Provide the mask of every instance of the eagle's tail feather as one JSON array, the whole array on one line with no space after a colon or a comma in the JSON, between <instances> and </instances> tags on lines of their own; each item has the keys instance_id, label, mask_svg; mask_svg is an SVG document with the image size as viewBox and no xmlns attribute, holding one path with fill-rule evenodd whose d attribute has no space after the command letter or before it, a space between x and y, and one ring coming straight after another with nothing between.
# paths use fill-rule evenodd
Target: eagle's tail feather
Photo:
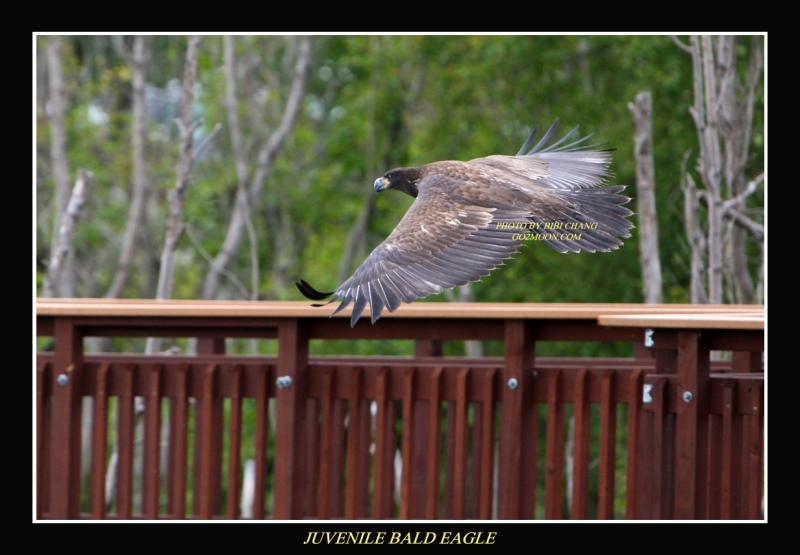
<instances>
[{"instance_id":1,"label":"eagle's tail feather","mask_svg":"<svg viewBox=\"0 0 800 555\"><path fill-rule=\"evenodd\" d=\"M326 299L334 294L334 292L321 292L317 290L311 286L306 281L301 279L296 285L300 292L307 298L313 300L322 300ZM319 305L313 305L316 306L325 306L321 304Z\"/></svg>"}]
</instances>

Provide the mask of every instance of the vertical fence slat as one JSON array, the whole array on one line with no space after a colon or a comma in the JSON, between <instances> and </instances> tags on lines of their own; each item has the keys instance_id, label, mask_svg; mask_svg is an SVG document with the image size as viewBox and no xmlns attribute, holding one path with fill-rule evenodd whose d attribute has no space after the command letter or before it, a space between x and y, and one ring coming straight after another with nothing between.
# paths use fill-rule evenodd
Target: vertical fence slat
<instances>
[{"instance_id":1,"label":"vertical fence slat","mask_svg":"<svg viewBox=\"0 0 800 555\"><path fill-rule=\"evenodd\" d=\"M189 395L188 384L188 376L189 366L183 363L178 369L176 375L176 390L171 409L170 442L171 475L170 494L170 509L173 519L184 519L186 515L186 502L188 447L188 399Z\"/></svg>"},{"instance_id":2,"label":"vertical fence slat","mask_svg":"<svg viewBox=\"0 0 800 555\"><path fill-rule=\"evenodd\" d=\"M255 452L255 490L253 512L253 518L257 520L263 520L265 516L267 477L267 462L269 431L269 401L268 390L269 368L266 364L258 368L256 383L256 429ZM282 453L276 452L276 457L280 457Z\"/></svg>"},{"instance_id":3,"label":"vertical fence slat","mask_svg":"<svg viewBox=\"0 0 800 555\"><path fill-rule=\"evenodd\" d=\"M561 519L563 507L563 479L564 457L564 406L561 400L560 390L562 379L562 370L555 370L548 381L547 399L548 409L545 490L545 519Z\"/></svg>"},{"instance_id":4,"label":"vertical fence slat","mask_svg":"<svg viewBox=\"0 0 800 555\"><path fill-rule=\"evenodd\" d=\"M211 408L212 414L210 418L211 423L210 440L206 448L210 450L209 457L210 475L209 490L209 502L212 509L212 514L216 516L222 513L222 494L223 476L222 472L223 460L223 435L224 415L223 398L220 394L218 382L221 368L215 364L216 369L215 376L212 380L212 389Z\"/></svg>"},{"instance_id":5,"label":"vertical fence slat","mask_svg":"<svg viewBox=\"0 0 800 555\"><path fill-rule=\"evenodd\" d=\"M345 519L352 520L357 517L357 506L358 484L363 478L361 474L359 452L360 446L358 441L360 424L360 405L362 381L362 370L359 366L350 370L350 395L348 405L348 421L346 465L346 474Z\"/></svg>"},{"instance_id":6,"label":"vertical fence slat","mask_svg":"<svg viewBox=\"0 0 800 555\"><path fill-rule=\"evenodd\" d=\"M346 452L345 448L346 440L346 413L345 409L347 401L343 399L334 398L333 405L333 427L332 432L333 444L332 458L330 462L330 468L333 478L331 485L332 518L342 518L344 513L345 481L344 483Z\"/></svg>"},{"instance_id":7,"label":"vertical fence slat","mask_svg":"<svg viewBox=\"0 0 800 555\"><path fill-rule=\"evenodd\" d=\"M439 505L440 501L439 486L441 463L441 410L443 393L442 389L443 367L436 367L430 375L430 395L428 407L428 422L427 471L426 504L425 519L433 520L438 518Z\"/></svg>"},{"instance_id":8,"label":"vertical fence slat","mask_svg":"<svg viewBox=\"0 0 800 555\"><path fill-rule=\"evenodd\" d=\"M93 394L91 482L91 502L90 500L92 518L96 520L105 518L105 487L107 456L108 426L108 383L109 363L99 365L95 378L95 386Z\"/></svg>"},{"instance_id":9,"label":"vertical fence slat","mask_svg":"<svg viewBox=\"0 0 800 555\"><path fill-rule=\"evenodd\" d=\"M198 513L200 518L208 520L212 518L218 509L218 497L215 492L219 483L219 467L215 464L219 451L219 442L215 440L215 430L218 426L219 415L214 406L217 401L215 382L218 368L217 364L209 364L204 369L202 379L202 393L198 403L202 408L200 412L201 427L200 433L196 434L199 455L194 458L200 462L195 474L199 474L199 489L194 492L194 498L198 500Z\"/></svg>"},{"instance_id":10,"label":"vertical fence slat","mask_svg":"<svg viewBox=\"0 0 800 555\"><path fill-rule=\"evenodd\" d=\"M144 469L143 513L146 518L153 520L159 518L160 466L160 455L161 399L161 387L162 365L153 365L147 375L148 392L145 404L144 449Z\"/></svg>"},{"instance_id":11,"label":"vertical fence slat","mask_svg":"<svg viewBox=\"0 0 800 555\"><path fill-rule=\"evenodd\" d=\"M726 380L723 387L722 396L722 410L719 428L720 439L719 444L719 458L720 462L719 471L719 498L717 509L717 518L728 520L734 518L731 511L733 498L732 493L734 482L735 467L733 428L736 415L736 391L735 383Z\"/></svg>"},{"instance_id":12,"label":"vertical fence slat","mask_svg":"<svg viewBox=\"0 0 800 555\"><path fill-rule=\"evenodd\" d=\"M705 517L706 493L702 483L707 469L707 460L705 448L707 444L708 408L709 352L707 344L697 331L679 330L677 334L678 350L677 354L678 382L678 392L676 422L676 443L675 486L673 490L675 498L675 517L679 519L693 519ZM684 400L686 395L691 395L690 401Z\"/></svg>"},{"instance_id":13,"label":"vertical fence slat","mask_svg":"<svg viewBox=\"0 0 800 555\"><path fill-rule=\"evenodd\" d=\"M393 517L393 496L395 439L394 428L395 417L394 412L394 403L390 400L389 368L383 367L378 370L376 381L376 400L377 406L375 440L374 484L372 510L372 519L387 519Z\"/></svg>"},{"instance_id":14,"label":"vertical fence slat","mask_svg":"<svg viewBox=\"0 0 800 555\"><path fill-rule=\"evenodd\" d=\"M577 371L575 382L574 423L574 445L571 510L569 515L573 519L585 520L588 516L589 478L589 448L591 427L589 391L589 373L586 368L582 368Z\"/></svg>"},{"instance_id":15,"label":"vertical fence slat","mask_svg":"<svg viewBox=\"0 0 800 555\"><path fill-rule=\"evenodd\" d=\"M81 432L83 355L82 335L71 317L63 317L55 319L54 332L56 349L51 379L56 382L52 384L50 434L52 462L49 466L50 474L49 485L49 503L50 517L58 519L74 519L80 517Z\"/></svg>"},{"instance_id":16,"label":"vertical fence slat","mask_svg":"<svg viewBox=\"0 0 800 555\"><path fill-rule=\"evenodd\" d=\"M415 400L414 390L415 368L407 368L403 378L404 388L402 414L402 438L401 442L402 460L402 476L399 514L401 519L406 520L410 518L412 497L412 488L413 482L411 478L413 471L412 459L413 451L412 435L413 415L413 408Z\"/></svg>"},{"instance_id":17,"label":"vertical fence slat","mask_svg":"<svg viewBox=\"0 0 800 555\"><path fill-rule=\"evenodd\" d=\"M453 508L452 518L460 520L465 518L466 500L467 457L468 437L468 424L467 420L469 404L467 396L467 387L469 375L469 368L464 368L458 371L456 382L456 399L454 405L455 410L454 449L454 466L453 470L454 488L452 492Z\"/></svg>"},{"instance_id":18,"label":"vertical fence slat","mask_svg":"<svg viewBox=\"0 0 800 555\"><path fill-rule=\"evenodd\" d=\"M36 518L41 519L48 510L49 493L48 480L51 455L49 448L50 443L49 424L51 416L48 384L52 378L50 370L51 363L39 361L37 365L36 400L36 457L37 491Z\"/></svg>"},{"instance_id":19,"label":"vertical fence slat","mask_svg":"<svg viewBox=\"0 0 800 555\"><path fill-rule=\"evenodd\" d=\"M482 416L480 466L480 489L478 518L485 520L492 518L493 498L493 488L495 473L494 461L495 457L495 383L497 372L494 368L484 374L482 390L484 395L481 404ZM536 469L531 470L535 476Z\"/></svg>"},{"instance_id":20,"label":"vertical fence slat","mask_svg":"<svg viewBox=\"0 0 800 555\"><path fill-rule=\"evenodd\" d=\"M133 510L133 499L134 435L136 422L134 388L134 379L135 365L124 365L119 373L120 391L118 402L118 417L117 440L118 449L117 470L117 513L121 519L131 519Z\"/></svg>"},{"instance_id":21,"label":"vertical fence slat","mask_svg":"<svg viewBox=\"0 0 800 555\"><path fill-rule=\"evenodd\" d=\"M216 382L220 371L218 364L211 364L204 369L202 386L203 390L202 396L195 405L195 423L196 427L194 460L196 469L195 476L195 513L215 515L220 512L222 491L222 441L223 409L222 397L218 395ZM226 351L226 341L224 337L199 337L197 341L197 355L223 355Z\"/></svg>"},{"instance_id":22,"label":"vertical fence slat","mask_svg":"<svg viewBox=\"0 0 800 555\"><path fill-rule=\"evenodd\" d=\"M708 453L708 459L709 463L703 486L707 491L708 501L706 509L706 514L704 518L708 520L715 520L720 518L720 507L722 487L722 474L721 470L723 465L721 446L722 438L722 417L718 414L709 414L708 433L708 443L705 447Z\"/></svg>"},{"instance_id":23,"label":"vertical fence slat","mask_svg":"<svg viewBox=\"0 0 800 555\"><path fill-rule=\"evenodd\" d=\"M645 472L645 477L650 485L649 505L650 513L646 518L655 519L663 519L667 517L668 493L664 491L664 485L666 481L666 459L665 450L666 437L670 437L665 428L668 419L666 403L667 378L660 378L655 380L651 391L653 415L653 427L644 433L649 433L652 443L652 463L650 472Z\"/></svg>"},{"instance_id":24,"label":"vertical fence slat","mask_svg":"<svg viewBox=\"0 0 800 555\"><path fill-rule=\"evenodd\" d=\"M604 372L601 378L600 435L600 458L598 482L599 495L598 504L598 518L602 520L610 520L614 518L615 465L616 461L616 406L613 399L614 383L614 372Z\"/></svg>"},{"instance_id":25,"label":"vertical fence slat","mask_svg":"<svg viewBox=\"0 0 800 555\"><path fill-rule=\"evenodd\" d=\"M444 469L444 495L440 502L443 512L444 519L453 519L455 498L454 493L456 488L455 473L455 464L456 456L455 446L456 410L455 401L448 401L442 403L442 422L446 427L444 434L444 459L443 463Z\"/></svg>"},{"instance_id":26,"label":"vertical fence slat","mask_svg":"<svg viewBox=\"0 0 800 555\"><path fill-rule=\"evenodd\" d=\"M321 378L322 385L321 390L321 424L322 428L321 432L320 465L323 470L320 475L318 509L319 519L328 519L332 517L333 513L332 487L337 478L333 470L333 429L335 421L333 412L334 400L334 393L333 389L335 374L333 368L325 368L322 373Z\"/></svg>"},{"instance_id":27,"label":"vertical fence slat","mask_svg":"<svg viewBox=\"0 0 800 555\"><path fill-rule=\"evenodd\" d=\"M762 496L763 448L763 382L752 384L750 392L750 432L747 438L748 451L747 458L747 483L748 487L747 496L747 511L743 518L752 519L760 519L762 514Z\"/></svg>"},{"instance_id":28,"label":"vertical fence slat","mask_svg":"<svg viewBox=\"0 0 800 555\"><path fill-rule=\"evenodd\" d=\"M303 447L302 435L305 431L306 403L308 396L308 343L306 321L297 318L280 321L278 328L279 341L277 367L278 376L291 379L291 386L278 389L276 394L277 408L277 424L275 434L275 451L279 455L275 457L273 514L276 519L294 519L301 518L305 511L303 504L305 497L305 453Z\"/></svg>"},{"instance_id":29,"label":"vertical fence slat","mask_svg":"<svg viewBox=\"0 0 800 555\"><path fill-rule=\"evenodd\" d=\"M469 494L468 510L465 518L478 519L480 511L482 447L483 437L483 405L481 388L484 384L482 370L469 368L472 376L470 389L477 392L478 398L474 399L468 418L471 424L468 439L469 449L468 482L467 486Z\"/></svg>"},{"instance_id":30,"label":"vertical fence slat","mask_svg":"<svg viewBox=\"0 0 800 555\"><path fill-rule=\"evenodd\" d=\"M358 439L359 449L357 457L359 461L358 465L360 472L359 478L357 482L356 513L358 518L367 519L370 513L369 507L371 472L370 468L371 450L371 429L372 419L369 399L364 398L359 401L358 409L359 413ZM363 377L362 375L362 389L363 387Z\"/></svg>"},{"instance_id":31,"label":"vertical fence slat","mask_svg":"<svg viewBox=\"0 0 800 555\"><path fill-rule=\"evenodd\" d=\"M320 403L315 399L308 399L306 403L306 436L305 447L307 455L306 474L306 482L305 503L307 516L315 516L319 514L318 493L316 486L319 482L320 476L320 428L319 417Z\"/></svg>"},{"instance_id":32,"label":"vertical fence slat","mask_svg":"<svg viewBox=\"0 0 800 555\"><path fill-rule=\"evenodd\" d=\"M633 369L628 380L629 390L627 405L626 476L626 519L630 520L636 518L639 499L639 475L637 459L637 443L641 428L641 421L644 417L643 404L643 395L644 373L639 369Z\"/></svg>"},{"instance_id":33,"label":"vertical fence slat","mask_svg":"<svg viewBox=\"0 0 800 555\"><path fill-rule=\"evenodd\" d=\"M505 520L534 518L536 476L530 473L535 464L535 446L531 445L530 436L535 427L535 406L533 400L533 374L535 351L535 340L532 324L523 320L509 320L505 322L504 339L504 360L501 379L504 385L501 410L498 517Z\"/></svg>"},{"instance_id":34,"label":"vertical fence slat","mask_svg":"<svg viewBox=\"0 0 800 555\"><path fill-rule=\"evenodd\" d=\"M412 425L411 436L412 464L408 477L411 483L412 494L410 498L412 502L409 509L410 519L423 519L425 513L427 494L427 468L428 464L427 455L429 429L427 421L430 401L426 398L422 398L420 392L416 390L412 407ZM415 383L416 388L422 388L421 377L426 374L417 369L419 378Z\"/></svg>"},{"instance_id":35,"label":"vertical fence slat","mask_svg":"<svg viewBox=\"0 0 800 555\"><path fill-rule=\"evenodd\" d=\"M229 431L227 487L226 518L231 519L239 518L239 494L242 483L242 463L241 458L242 436L242 366L238 364L233 366L231 374L231 390L229 415Z\"/></svg>"}]
</instances>

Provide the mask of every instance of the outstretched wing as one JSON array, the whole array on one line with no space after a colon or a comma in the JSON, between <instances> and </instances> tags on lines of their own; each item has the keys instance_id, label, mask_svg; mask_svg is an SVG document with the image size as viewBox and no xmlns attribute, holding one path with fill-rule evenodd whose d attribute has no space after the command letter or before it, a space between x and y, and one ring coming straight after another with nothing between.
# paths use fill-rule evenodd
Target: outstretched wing
<instances>
[{"instance_id":1,"label":"outstretched wing","mask_svg":"<svg viewBox=\"0 0 800 555\"><path fill-rule=\"evenodd\" d=\"M350 278L333 293L333 298L343 300L334 314L353 302L352 325L358 320L366 305L370 303L372 323L376 321L385 307L392 312L403 302L410 303L420 298L480 279L516 252L522 242L513 238L520 230L495 229L493 223L500 219L507 221L525 219L525 211L472 205L462 200L455 200L444 191L458 187L460 183L439 174L428 177L437 185L423 188L402 220L384 242L377 246Z\"/></svg>"},{"instance_id":2,"label":"outstretched wing","mask_svg":"<svg viewBox=\"0 0 800 555\"><path fill-rule=\"evenodd\" d=\"M624 187L601 187L611 157L608 151L584 150L579 146L585 139L560 147L576 130L554 145L543 148L553 131L553 127L543 139L527 153L514 156L491 156L466 162L435 162L424 167L425 176L418 184L418 196L396 228L367 258L351 277L332 293L320 293L303 281L297 285L306 297L319 301L330 296L341 301L334 315L353 302L351 326L357 321L369 302L373 324L385 308L392 312L403 302L408 303L449 288L479 280L514 254L525 239L541 240L560 252L603 251L617 249L622 243L618 237L628 237L632 225L626 218L632 213L622 205L631 200L619 194ZM527 150L533 140L533 133L521 151Z\"/></svg>"}]
</instances>

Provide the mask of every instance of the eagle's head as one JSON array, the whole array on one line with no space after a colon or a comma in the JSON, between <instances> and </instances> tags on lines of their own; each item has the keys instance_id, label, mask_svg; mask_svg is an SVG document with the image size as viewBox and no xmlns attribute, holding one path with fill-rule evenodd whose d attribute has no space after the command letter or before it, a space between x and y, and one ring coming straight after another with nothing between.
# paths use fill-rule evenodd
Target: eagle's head
<instances>
[{"instance_id":1,"label":"eagle's head","mask_svg":"<svg viewBox=\"0 0 800 555\"><path fill-rule=\"evenodd\" d=\"M374 185L374 189L376 193L380 192L386 189L393 189L401 191L415 198L418 196L418 189L417 184L424 175L420 168L397 168L391 170L375 181Z\"/></svg>"}]
</instances>

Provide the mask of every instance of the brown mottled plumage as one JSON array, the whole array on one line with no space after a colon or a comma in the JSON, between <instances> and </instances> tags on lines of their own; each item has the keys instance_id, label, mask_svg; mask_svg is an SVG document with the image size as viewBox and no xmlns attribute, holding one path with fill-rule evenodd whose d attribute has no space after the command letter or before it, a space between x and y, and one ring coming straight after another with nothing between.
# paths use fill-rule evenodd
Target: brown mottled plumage
<instances>
[{"instance_id":1,"label":"brown mottled plumage","mask_svg":"<svg viewBox=\"0 0 800 555\"><path fill-rule=\"evenodd\" d=\"M377 246L351 277L332 293L319 292L302 280L296 284L305 297L318 301L333 296L329 303L341 298L341 303L332 316L354 301L350 325L355 325L366 305L370 303L372 324L379 318L385 307L392 313L403 302L408 303L446 289L480 280L516 252L528 234L540 234L538 239L560 252L605 252L619 248L633 226L627 218L633 213L623 206L631 199L621 194L625 186L603 186L611 158L609 150L594 150L582 145L589 137L564 145L577 131L577 127L555 144L546 146L558 126L556 121L537 145L531 148L536 132L535 128L517 156L494 155L467 161L440 161L418 167L392 169L374 183L375 192L394 188L417 198L404 217L384 242ZM564 232L567 226L576 233ZM550 229L560 224L558 232Z\"/></svg>"}]
</instances>

